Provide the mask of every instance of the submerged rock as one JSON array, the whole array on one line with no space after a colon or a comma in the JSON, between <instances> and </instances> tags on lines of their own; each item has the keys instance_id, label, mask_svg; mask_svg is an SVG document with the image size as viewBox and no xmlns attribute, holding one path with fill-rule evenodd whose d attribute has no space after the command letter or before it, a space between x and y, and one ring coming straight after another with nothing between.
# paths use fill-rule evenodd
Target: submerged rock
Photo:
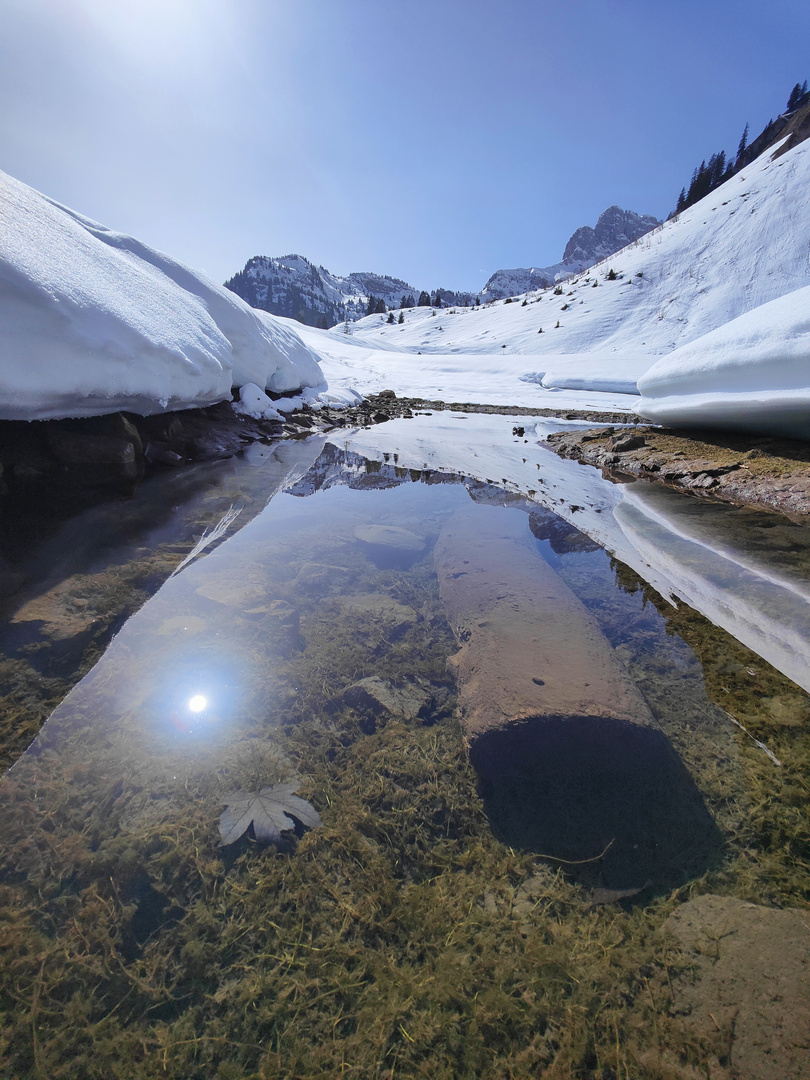
<instances>
[{"instance_id":1,"label":"submerged rock","mask_svg":"<svg viewBox=\"0 0 810 1080\"><path fill-rule=\"evenodd\" d=\"M810 1077L808 1037L810 1030L810 926L806 910L766 908L731 897L703 895L682 905L665 921L663 931L675 938L687 956L688 970L674 981L674 1006L687 1040L701 1039L718 1060L731 1063L728 1071L717 1069L717 1077L738 1080L805 1080Z\"/></svg>"},{"instance_id":2,"label":"submerged rock","mask_svg":"<svg viewBox=\"0 0 810 1080\"><path fill-rule=\"evenodd\" d=\"M387 568L406 569L424 552L426 545L425 540L410 530L396 526L377 524L357 526L354 531L355 536L365 548L367 553L378 568Z\"/></svg>"},{"instance_id":3,"label":"submerged rock","mask_svg":"<svg viewBox=\"0 0 810 1080\"><path fill-rule=\"evenodd\" d=\"M373 636L382 632L389 639L395 638L406 632L420 617L412 607L401 604L385 594L354 594L337 598L337 602L344 612L357 616L365 625L368 632Z\"/></svg>"},{"instance_id":4,"label":"submerged rock","mask_svg":"<svg viewBox=\"0 0 810 1080\"><path fill-rule=\"evenodd\" d=\"M156 630L157 635L172 637L178 637L183 636L192 637L208 629L208 624L204 619L193 615L177 615L163 621Z\"/></svg>"},{"instance_id":5,"label":"submerged rock","mask_svg":"<svg viewBox=\"0 0 810 1080\"><path fill-rule=\"evenodd\" d=\"M352 707L370 711L377 716L384 715L399 716L409 719L415 719L430 701L431 691L429 684L423 684L423 680L399 685L375 676L362 679L346 689L344 699Z\"/></svg>"},{"instance_id":6,"label":"submerged rock","mask_svg":"<svg viewBox=\"0 0 810 1080\"><path fill-rule=\"evenodd\" d=\"M435 560L446 616L462 648L452 662L459 678L462 720L471 743L488 731L535 717L613 720L638 726L654 725L646 702L623 668L592 616L533 547L525 513L485 509L472 513L461 511L452 516L437 541Z\"/></svg>"},{"instance_id":7,"label":"submerged rock","mask_svg":"<svg viewBox=\"0 0 810 1080\"><path fill-rule=\"evenodd\" d=\"M226 566L207 576L203 583L195 590L198 594L224 606L242 609L255 607L257 601L267 594L267 578L258 567L234 567Z\"/></svg>"},{"instance_id":8,"label":"submerged rock","mask_svg":"<svg viewBox=\"0 0 810 1080\"><path fill-rule=\"evenodd\" d=\"M355 536L364 543L388 548L399 551L420 552L425 549L425 540L409 530L395 526L375 524L356 527L354 531Z\"/></svg>"},{"instance_id":9,"label":"submerged rock","mask_svg":"<svg viewBox=\"0 0 810 1080\"><path fill-rule=\"evenodd\" d=\"M321 594L331 586L338 588L343 587L352 575L351 571L346 567L330 564L311 562L304 562L301 567L294 581L295 589L306 593Z\"/></svg>"}]
</instances>

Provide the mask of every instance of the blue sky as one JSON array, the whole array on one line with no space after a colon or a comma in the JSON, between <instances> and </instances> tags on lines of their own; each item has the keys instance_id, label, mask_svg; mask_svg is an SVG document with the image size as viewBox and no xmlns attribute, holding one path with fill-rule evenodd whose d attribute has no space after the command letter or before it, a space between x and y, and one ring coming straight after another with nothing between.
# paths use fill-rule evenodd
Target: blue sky
<instances>
[{"instance_id":1,"label":"blue sky","mask_svg":"<svg viewBox=\"0 0 810 1080\"><path fill-rule=\"evenodd\" d=\"M418 287L479 289L496 268L555 263L571 233L612 204L664 217L699 161L718 149L734 152L746 120L754 134L783 109L792 85L810 77L810 4L796 0L650 3L642 0L485 0L39 0L0 0L0 168L111 228L130 233L222 281L255 254L300 253L338 273L368 270L400 276Z\"/></svg>"}]
</instances>

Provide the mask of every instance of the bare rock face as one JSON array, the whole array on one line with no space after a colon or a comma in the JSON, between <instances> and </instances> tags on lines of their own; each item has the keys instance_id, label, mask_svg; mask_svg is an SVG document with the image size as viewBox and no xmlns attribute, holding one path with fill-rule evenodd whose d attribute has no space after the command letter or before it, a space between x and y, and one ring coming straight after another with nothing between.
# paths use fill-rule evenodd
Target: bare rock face
<instances>
[{"instance_id":1,"label":"bare rock face","mask_svg":"<svg viewBox=\"0 0 810 1080\"><path fill-rule=\"evenodd\" d=\"M703 895L680 906L663 925L664 932L674 937L685 953L689 970L674 980L674 1008L687 1037L699 1039L718 1064L711 1074L721 1080L809 1080L810 1071L810 919L806 910L767 908L729 897Z\"/></svg>"},{"instance_id":2,"label":"bare rock face","mask_svg":"<svg viewBox=\"0 0 810 1080\"><path fill-rule=\"evenodd\" d=\"M595 227L583 226L577 229L569 239L560 262L544 267L505 269L498 270L489 278L482 291L487 300L517 295L534 290L548 287L561 277L580 272L615 253L661 224L655 217L624 210L615 205L606 209L600 216Z\"/></svg>"},{"instance_id":3,"label":"bare rock face","mask_svg":"<svg viewBox=\"0 0 810 1080\"><path fill-rule=\"evenodd\" d=\"M89 418L48 425L46 437L49 448L63 470L69 472L73 483L95 485L137 480L143 475L144 467L142 442L136 426L121 413Z\"/></svg>"},{"instance_id":4,"label":"bare rock face","mask_svg":"<svg viewBox=\"0 0 810 1080\"><path fill-rule=\"evenodd\" d=\"M567 243L563 256L563 263L583 263L590 266L616 252L650 231L662 222L652 216L624 210L614 204L605 210L600 216L595 227L584 226L576 230Z\"/></svg>"},{"instance_id":5,"label":"bare rock face","mask_svg":"<svg viewBox=\"0 0 810 1080\"><path fill-rule=\"evenodd\" d=\"M720 837L689 774L654 720L645 701L591 615L540 555L523 512L482 507L456 513L446 524L435 546L435 564L447 618L461 648L450 662L457 676L461 720L493 830L507 843L592 870L589 885L632 891L645 885L679 880L705 867L716 849Z\"/></svg>"}]
</instances>

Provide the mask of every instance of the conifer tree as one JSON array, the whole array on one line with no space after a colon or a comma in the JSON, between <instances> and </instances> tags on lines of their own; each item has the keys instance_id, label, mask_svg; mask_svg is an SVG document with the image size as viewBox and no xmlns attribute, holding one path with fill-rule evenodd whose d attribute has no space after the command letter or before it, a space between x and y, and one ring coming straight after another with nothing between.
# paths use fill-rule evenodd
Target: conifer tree
<instances>
[{"instance_id":1,"label":"conifer tree","mask_svg":"<svg viewBox=\"0 0 810 1080\"><path fill-rule=\"evenodd\" d=\"M736 158L739 160L747 148L747 143L749 131L749 124L746 123L738 146Z\"/></svg>"},{"instance_id":2,"label":"conifer tree","mask_svg":"<svg viewBox=\"0 0 810 1080\"><path fill-rule=\"evenodd\" d=\"M806 80L803 88L798 82L797 82L790 94L787 104L787 111L789 112L794 110L798 105L804 93L806 93L807 87Z\"/></svg>"}]
</instances>

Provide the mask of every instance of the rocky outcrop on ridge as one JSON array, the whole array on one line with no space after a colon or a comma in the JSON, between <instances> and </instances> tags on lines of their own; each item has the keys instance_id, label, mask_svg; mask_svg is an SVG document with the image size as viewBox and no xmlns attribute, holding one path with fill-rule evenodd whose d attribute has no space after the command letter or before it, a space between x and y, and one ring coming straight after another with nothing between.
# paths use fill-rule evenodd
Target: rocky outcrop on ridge
<instances>
[{"instance_id":1,"label":"rocky outcrop on ridge","mask_svg":"<svg viewBox=\"0 0 810 1080\"><path fill-rule=\"evenodd\" d=\"M624 210L614 204L601 214L595 227L584 225L575 231L566 245L561 262L550 266L499 270L489 278L482 292L482 298L498 299L548 287L558 278L580 272L615 253L661 224L655 217Z\"/></svg>"}]
</instances>

